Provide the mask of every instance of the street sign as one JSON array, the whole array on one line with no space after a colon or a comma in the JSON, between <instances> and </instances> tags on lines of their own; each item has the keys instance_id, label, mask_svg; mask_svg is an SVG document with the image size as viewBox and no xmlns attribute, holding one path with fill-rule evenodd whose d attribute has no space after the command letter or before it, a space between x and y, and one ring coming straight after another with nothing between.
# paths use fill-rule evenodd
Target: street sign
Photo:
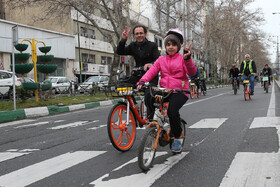
<instances>
[{"instance_id":1,"label":"street sign","mask_svg":"<svg viewBox=\"0 0 280 187\"><path fill-rule=\"evenodd\" d=\"M18 44L18 26L16 25L17 26L12 27L12 36L13 44L14 46Z\"/></svg>"}]
</instances>

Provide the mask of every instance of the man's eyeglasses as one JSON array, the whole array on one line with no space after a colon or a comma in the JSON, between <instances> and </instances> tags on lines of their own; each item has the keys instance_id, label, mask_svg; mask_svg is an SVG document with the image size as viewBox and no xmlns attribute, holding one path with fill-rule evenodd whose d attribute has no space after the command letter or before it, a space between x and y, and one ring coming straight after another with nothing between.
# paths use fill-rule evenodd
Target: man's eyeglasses
<instances>
[{"instance_id":1,"label":"man's eyeglasses","mask_svg":"<svg viewBox=\"0 0 280 187\"><path fill-rule=\"evenodd\" d=\"M133 34L137 36L138 35L143 35L145 33L142 32L137 33Z\"/></svg>"}]
</instances>

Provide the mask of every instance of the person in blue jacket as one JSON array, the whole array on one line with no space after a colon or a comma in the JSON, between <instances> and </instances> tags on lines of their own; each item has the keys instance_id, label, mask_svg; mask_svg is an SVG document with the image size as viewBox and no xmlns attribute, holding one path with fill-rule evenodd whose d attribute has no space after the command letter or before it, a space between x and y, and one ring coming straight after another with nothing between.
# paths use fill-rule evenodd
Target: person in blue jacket
<instances>
[{"instance_id":1,"label":"person in blue jacket","mask_svg":"<svg viewBox=\"0 0 280 187\"><path fill-rule=\"evenodd\" d=\"M197 88L198 91L200 89L199 85L200 77L200 71L198 67L196 67L197 69L197 73L193 76L189 76L189 79L190 77L192 84L194 82L196 84Z\"/></svg>"}]
</instances>

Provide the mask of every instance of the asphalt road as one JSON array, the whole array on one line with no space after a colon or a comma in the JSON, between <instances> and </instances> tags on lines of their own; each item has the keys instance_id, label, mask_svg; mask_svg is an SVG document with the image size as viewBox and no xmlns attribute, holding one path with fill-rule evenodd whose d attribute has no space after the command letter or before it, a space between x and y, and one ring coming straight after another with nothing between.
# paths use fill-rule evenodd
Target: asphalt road
<instances>
[{"instance_id":1,"label":"asphalt road","mask_svg":"<svg viewBox=\"0 0 280 187\"><path fill-rule=\"evenodd\" d=\"M122 153L114 149L109 140L106 126L108 113L113 106L108 106L78 111L57 115L0 124L0 186L85 186L142 186L176 186L193 187L266 186L280 186L280 157L279 146L280 124L280 96L279 87L275 84L274 89L270 88L269 93L265 93L259 84L251 101L243 101L242 87L235 96L230 87L209 90L206 96L196 99L189 100L181 110L181 117L187 121L186 143L181 154L173 156L170 151L168 146L159 149L152 169L144 174L137 165L137 149L145 129L137 129L137 139L133 147L129 152Z\"/></svg>"}]
</instances>

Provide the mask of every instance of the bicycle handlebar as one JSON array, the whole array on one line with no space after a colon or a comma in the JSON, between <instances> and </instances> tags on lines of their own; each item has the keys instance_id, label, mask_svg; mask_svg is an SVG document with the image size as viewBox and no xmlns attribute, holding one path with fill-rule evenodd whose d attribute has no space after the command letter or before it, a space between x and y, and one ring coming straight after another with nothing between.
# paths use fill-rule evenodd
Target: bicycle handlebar
<instances>
[{"instance_id":1,"label":"bicycle handlebar","mask_svg":"<svg viewBox=\"0 0 280 187\"><path fill-rule=\"evenodd\" d=\"M153 90L158 92L167 93L167 95L162 97L164 98L162 99L165 99L169 97L173 92L180 92L188 94L190 94L190 92L186 90L178 89L170 89L164 88L154 87L149 84L149 82L146 82L143 86L142 88L149 88L150 90L150 94L154 99L155 97L155 96L152 91Z\"/></svg>"}]
</instances>

